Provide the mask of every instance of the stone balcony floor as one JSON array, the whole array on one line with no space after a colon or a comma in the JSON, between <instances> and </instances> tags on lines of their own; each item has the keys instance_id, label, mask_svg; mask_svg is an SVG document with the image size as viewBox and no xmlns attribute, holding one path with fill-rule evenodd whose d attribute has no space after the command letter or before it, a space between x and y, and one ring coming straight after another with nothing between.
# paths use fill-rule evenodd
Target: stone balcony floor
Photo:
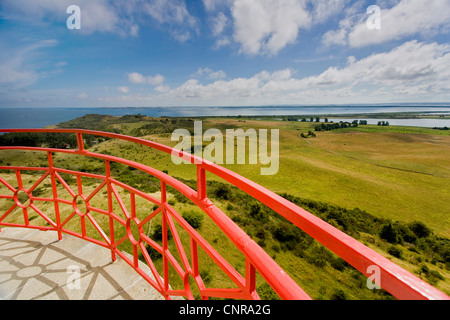
<instances>
[{"instance_id":1,"label":"stone balcony floor","mask_svg":"<svg viewBox=\"0 0 450 320\"><path fill-rule=\"evenodd\" d=\"M160 300L164 298L122 259L118 255L116 261L112 263L110 250L69 235L63 233L63 239L59 242L57 233L53 231L46 232L33 229L11 228L2 228L0 232L0 299L9 300L42 300L46 299L57 300L106 300L110 299L133 300ZM141 268L151 275L151 270L143 263Z\"/></svg>"}]
</instances>

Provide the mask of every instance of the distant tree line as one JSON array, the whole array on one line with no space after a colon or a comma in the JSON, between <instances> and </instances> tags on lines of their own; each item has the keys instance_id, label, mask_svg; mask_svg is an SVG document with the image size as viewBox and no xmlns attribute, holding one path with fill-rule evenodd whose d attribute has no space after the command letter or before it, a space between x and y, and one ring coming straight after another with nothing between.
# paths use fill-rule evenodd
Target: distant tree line
<instances>
[{"instance_id":1,"label":"distant tree line","mask_svg":"<svg viewBox=\"0 0 450 320\"><path fill-rule=\"evenodd\" d=\"M319 123L321 120L321 118L317 116L315 117L309 117L309 119L305 117L299 118L301 117L291 116L287 116L283 119L286 121L291 121L310 122L315 122ZM367 120L355 120L351 123L353 124L355 123L361 125L366 125L368 124ZM327 117L323 119L325 123L329 123L329 119Z\"/></svg>"},{"instance_id":2,"label":"distant tree line","mask_svg":"<svg viewBox=\"0 0 450 320\"><path fill-rule=\"evenodd\" d=\"M27 132L23 133L15 132L10 133L6 133L0 136L0 146L20 146L35 147L39 147L62 148L73 147L77 145L77 140L75 134L62 133L39 133Z\"/></svg>"},{"instance_id":3,"label":"distant tree line","mask_svg":"<svg viewBox=\"0 0 450 320\"><path fill-rule=\"evenodd\" d=\"M358 127L359 124L367 124L367 121L363 120L361 120L358 125L358 120L355 120L351 123L342 121L338 123L331 123L325 124L327 123L322 123L319 125L315 126L315 131L330 131L332 130L345 128Z\"/></svg>"},{"instance_id":4,"label":"distant tree line","mask_svg":"<svg viewBox=\"0 0 450 320\"><path fill-rule=\"evenodd\" d=\"M329 122L329 118L325 118L323 123L320 124L315 126L315 130L316 132L325 131L329 131L337 129L356 127L358 127L358 125L368 125L367 120L355 120L352 122L347 122L341 121L338 123L333 122ZM300 136L303 138L311 138L317 137L315 133L309 130L308 134L303 133L302 132ZM287 121L297 121L299 120L297 118L293 117L287 117ZM320 117L316 117L315 122L320 122ZM306 118L302 118L300 122L307 122ZM314 118L312 116L309 121L314 123Z\"/></svg>"},{"instance_id":5,"label":"distant tree line","mask_svg":"<svg viewBox=\"0 0 450 320\"><path fill-rule=\"evenodd\" d=\"M0 135L0 146L13 146L36 147L43 147L63 149L73 148L77 148L77 142L76 135L72 133L52 133L18 132L11 132ZM83 137L85 146L87 147L99 142L109 139L107 138L88 135L84 135Z\"/></svg>"},{"instance_id":6,"label":"distant tree line","mask_svg":"<svg viewBox=\"0 0 450 320\"><path fill-rule=\"evenodd\" d=\"M308 121L307 118L304 117L302 118L294 116L287 116L283 119L286 121L297 121L306 122ZM309 120L309 122L320 122L320 117L310 117ZM326 122L328 122L328 119L326 119Z\"/></svg>"},{"instance_id":7,"label":"distant tree line","mask_svg":"<svg viewBox=\"0 0 450 320\"><path fill-rule=\"evenodd\" d=\"M153 133L170 132L174 131L174 125L180 120L165 117L158 119L152 118L142 115L127 115L120 117L96 114L87 114L87 115L58 124L56 128L73 129L84 129L123 134L123 130L115 126L116 124L127 123L132 123L145 121L152 122L134 130L133 133L136 136ZM77 147L77 142L76 135L71 133L39 133L27 132L23 133L13 132L0 135L0 146L18 146L59 148L60 149ZM90 135L83 135L84 143L86 147L108 140L110 138ZM187 123L193 123L193 120L183 120Z\"/></svg>"}]
</instances>

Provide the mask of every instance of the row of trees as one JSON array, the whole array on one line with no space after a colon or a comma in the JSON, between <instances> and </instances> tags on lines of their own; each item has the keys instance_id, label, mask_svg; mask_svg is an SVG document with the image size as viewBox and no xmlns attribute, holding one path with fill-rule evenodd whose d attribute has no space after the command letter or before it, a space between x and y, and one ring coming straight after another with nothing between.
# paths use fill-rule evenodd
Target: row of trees
<instances>
[{"instance_id":1,"label":"row of trees","mask_svg":"<svg viewBox=\"0 0 450 320\"><path fill-rule=\"evenodd\" d=\"M345 128L358 127L358 120L355 120L351 123L342 121L338 123L331 123L327 124L323 123L320 125L315 126L315 131L330 131L332 130Z\"/></svg>"},{"instance_id":2,"label":"row of trees","mask_svg":"<svg viewBox=\"0 0 450 320\"><path fill-rule=\"evenodd\" d=\"M321 122L321 118L319 117L310 117L308 121L308 119L304 117L300 119L299 117L291 116L287 116L285 119L285 121L293 121L310 122L317 122L317 123ZM368 125L367 120L359 120L359 125ZM328 118L324 118L324 122L327 123L329 123L330 122ZM358 123L358 120L355 120L351 123ZM333 123L332 121L331 123Z\"/></svg>"},{"instance_id":3,"label":"row of trees","mask_svg":"<svg viewBox=\"0 0 450 320\"><path fill-rule=\"evenodd\" d=\"M76 135L71 133L46 133L24 132L26 133L18 132L13 132L11 133L6 133L0 136L0 146L16 146L39 147L60 148L58 149L73 148L77 148L77 142ZM91 135L84 135L83 137L85 146L88 147L92 145L103 141L110 138L99 137Z\"/></svg>"},{"instance_id":4,"label":"row of trees","mask_svg":"<svg viewBox=\"0 0 450 320\"><path fill-rule=\"evenodd\" d=\"M367 125L367 120L354 120L352 123L348 122L341 121L338 123L332 122L328 123L328 118L325 118L325 122L315 126L315 130L316 132L325 131L329 131L337 129L356 127L358 127L358 125ZM309 130L308 134L302 133L301 136L303 138L311 138L317 137L315 133ZM320 117L316 117L316 122L320 122ZM310 122L313 122L314 118L310 118ZM302 121L302 123L306 121L305 117ZM292 120L287 120L290 121Z\"/></svg>"},{"instance_id":5,"label":"row of trees","mask_svg":"<svg viewBox=\"0 0 450 320\"><path fill-rule=\"evenodd\" d=\"M441 128L443 127L435 127L432 129L437 130L441 130L448 131L449 129L446 125L445 127Z\"/></svg>"},{"instance_id":6,"label":"row of trees","mask_svg":"<svg viewBox=\"0 0 450 320\"><path fill-rule=\"evenodd\" d=\"M286 118L285 116L285 121L297 121L306 122L308 121L306 117L301 118L293 116L287 116ZM309 118L309 122L320 122L320 117L311 117ZM325 122L328 122L328 118L325 118Z\"/></svg>"},{"instance_id":7,"label":"row of trees","mask_svg":"<svg viewBox=\"0 0 450 320\"><path fill-rule=\"evenodd\" d=\"M60 148L73 147L77 145L77 140L75 134L61 133L19 133L14 132L10 133L6 133L0 136L0 146L23 146L36 147L47 146L51 148Z\"/></svg>"}]
</instances>

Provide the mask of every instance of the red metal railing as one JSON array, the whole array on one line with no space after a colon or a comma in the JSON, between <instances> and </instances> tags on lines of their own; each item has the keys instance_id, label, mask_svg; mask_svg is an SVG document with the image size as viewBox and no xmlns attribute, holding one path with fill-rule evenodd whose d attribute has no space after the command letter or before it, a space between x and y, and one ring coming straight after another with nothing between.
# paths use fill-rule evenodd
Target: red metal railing
<instances>
[{"instance_id":1,"label":"red metal railing","mask_svg":"<svg viewBox=\"0 0 450 320\"><path fill-rule=\"evenodd\" d=\"M49 167L0 166L0 170L15 170L17 189L0 176L0 182L11 192L0 197L14 200L14 204L0 215L0 226L23 227L57 231L60 241L63 233L70 234L111 250L112 260L118 255L132 267L168 300L172 296L183 296L189 299L194 299L190 285L190 276L194 279L203 300L212 297L240 299L259 299L255 284L256 270L282 299L298 300L311 298L283 270L278 264L226 215L207 198L206 172L210 172L234 185L280 214L367 276L369 267L376 266L380 269L380 282L383 288L399 299L449 299L448 296L329 224L267 189L227 169L194 156L148 140L116 134L89 130L55 129L0 129L0 132L69 133L77 136L77 149L61 149L34 147L2 146L0 150L28 150L46 153ZM84 148L83 135L93 135L128 141L152 148L169 154L173 154L197 166L197 191L168 175L153 168L125 159L89 151ZM245 276L239 273L167 202L167 185L176 189L206 213L245 257ZM111 176L111 162L135 168L160 180L161 190L161 200L123 183ZM53 156L54 152L92 157L104 161L105 176L54 167ZM198 246L226 273L237 288L206 288L199 271ZM144 226L157 216L161 214L162 228L162 246L144 232ZM136 215L136 198L153 203L158 208L141 220ZM32 194L47 177L51 179L52 197L46 199ZM42 172L42 176L28 189L24 188L21 171L33 171ZM163 256L163 275L159 274L145 246L150 246ZM108 200L107 208L99 208L90 204L93 197L105 188ZM183 281L183 289L171 289L169 281L169 264ZM4 222L5 218L17 208L22 208L24 224ZM175 222L190 236L190 262L181 240ZM35 202L53 202L55 215L53 219L37 207ZM89 195L85 195L82 180L86 178L98 180L99 184ZM31 225L28 216L29 210L33 210L47 222L46 226ZM130 241L133 249L133 261L124 255L117 247L126 241ZM109 221L109 232L104 231L91 212L106 216ZM139 249L153 275L153 279L140 268L138 262ZM60 204L72 205L74 211L61 222ZM101 236L99 241L86 233L86 221L91 223ZM66 229L67 222L80 218L81 232ZM170 230L179 257L178 261L169 249L168 234ZM76 191L60 175L67 174L76 177ZM116 240L114 230L117 223L126 230L126 235ZM65 199L58 194L57 184L61 185L70 195L71 199ZM126 206L118 188L129 193L130 211ZM120 213L113 210L113 199L119 204ZM83 203L86 210L80 211L79 202ZM139 236L132 233L137 228Z\"/></svg>"}]
</instances>

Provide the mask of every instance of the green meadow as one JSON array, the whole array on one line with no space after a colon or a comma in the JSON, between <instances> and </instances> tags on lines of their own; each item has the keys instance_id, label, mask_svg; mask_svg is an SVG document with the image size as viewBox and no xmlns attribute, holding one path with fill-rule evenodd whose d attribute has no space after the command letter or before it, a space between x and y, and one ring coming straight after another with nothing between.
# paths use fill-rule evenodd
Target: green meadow
<instances>
[{"instance_id":1,"label":"green meadow","mask_svg":"<svg viewBox=\"0 0 450 320\"><path fill-rule=\"evenodd\" d=\"M316 123L249 118L153 118L142 116L117 117L90 115L58 125L65 128L83 128L115 132L139 137L174 147L178 142L171 139L172 132L179 128L188 129L193 135L193 120L203 121L203 131L212 128L221 130L225 134L225 129L278 129L280 134L279 147L279 172L275 175L263 177L260 173L261 165L222 164L227 168L289 199L352 236L448 294L450 290L450 218L448 204L450 197L450 132L423 128L405 127L384 127L367 125L329 131L315 132L315 137L305 138L301 135L314 130ZM366 286L366 278L339 258L272 211L212 174L208 174L208 196L264 249L292 277L315 299L391 299L384 290L369 290ZM89 139L86 144L90 151L108 154L136 161L163 171L195 187L196 171L193 165L174 165L169 155L138 145L116 140ZM204 238L223 255L238 272L245 275L245 260L211 220L174 190L169 189L170 204L191 223L195 225ZM122 165L112 165L112 173L119 180L157 197L159 190L158 181ZM55 154L55 165L60 168L104 174L104 163L98 160L63 154ZM0 165L16 165L47 166L46 154L21 151L1 151ZM200 252L200 272L208 287L232 287L226 276L205 253ZM257 288L263 298L274 298L273 294L258 274ZM158 216L145 228L157 241L161 222ZM33 172L23 172L23 181L30 187L39 177ZM182 242L190 259L189 237L181 228L177 228ZM137 204L138 216L143 219L149 211L147 202ZM47 181L39 189L40 197L51 196L51 185ZM95 198L95 206L107 206L106 194L101 192ZM162 259L158 254L148 249L158 270L162 270ZM93 179L87 179L85 192L93 191L99 183ZM171 268L171 279L175 288L181 288L182 282ZM1 176L14 185L15 175L13 171L4 171ZM97 213L96 220L108 231L108 218ZM15 210L7 222L22 220L21 210ZM72 219L67 226L79 232L79 219ZM42 204L41 210L52 216L53 204ZM43 219L35 214L29 223L46 224ZM131 244L125 240L120 249L132 252ZM124 236L126 231L116 228L116 240ZM2 211L10 205L10 200L0 200ZM66 217L74 210L68 206L61 211ZM67 176L68 183L76 190L76 181ZM87 232L98 235L90 224ZM119 190L126 200L127 191ZM0 193L8 192L0 184ZM171 248L176 247L172 238ZM203 142L203 149L209 143Z\"/></svg>"}]
</instances>

